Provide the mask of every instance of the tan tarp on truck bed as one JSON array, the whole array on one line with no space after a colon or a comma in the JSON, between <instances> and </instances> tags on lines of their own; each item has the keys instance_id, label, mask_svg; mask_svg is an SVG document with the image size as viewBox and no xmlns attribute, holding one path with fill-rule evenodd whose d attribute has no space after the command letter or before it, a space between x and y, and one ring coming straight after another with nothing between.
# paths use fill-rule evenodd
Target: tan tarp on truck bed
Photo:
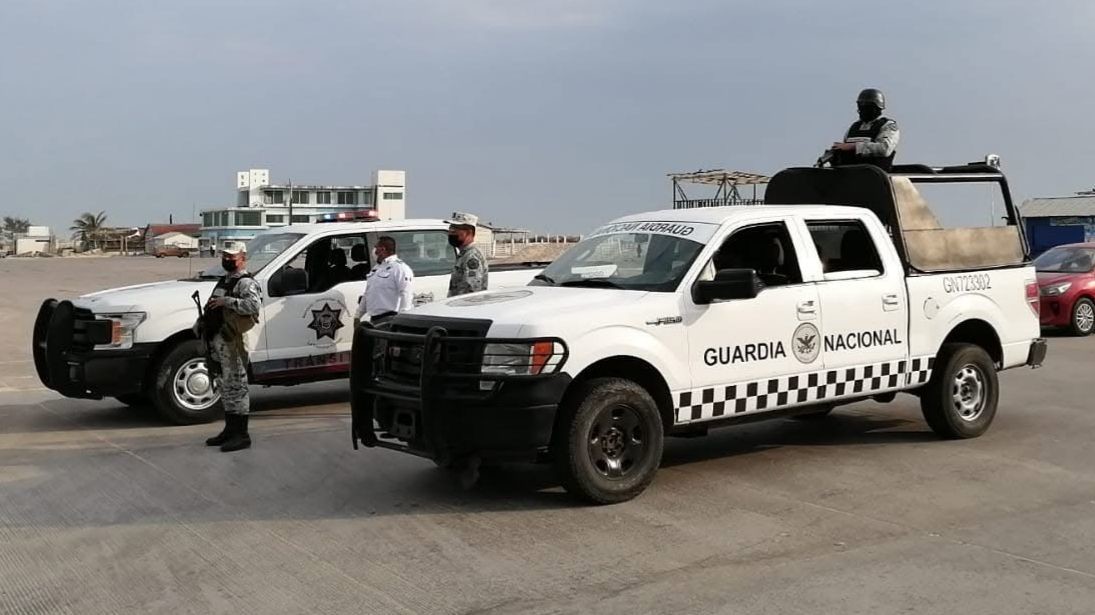
<instances>
[{"instance_id":1,"label":"tan tarp on truck bed","mask_svg":"<svg viewBox=\"0 0 1095 615\"><path fill-rule=\"evenodd\" d=\"M890 176L900 228L904 239L909 264L916 269L924 271L939 271L973 269L1023 265L1025 259L1020 236L1017 226L944 229L911 181L906 177Z\"/></svg>"}]
</instances>

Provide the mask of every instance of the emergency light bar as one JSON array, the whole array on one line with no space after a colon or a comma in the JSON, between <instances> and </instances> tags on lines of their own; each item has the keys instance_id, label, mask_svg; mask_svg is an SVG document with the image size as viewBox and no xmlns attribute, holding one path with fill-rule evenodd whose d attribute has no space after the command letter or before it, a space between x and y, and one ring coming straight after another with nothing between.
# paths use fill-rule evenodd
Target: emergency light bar
<instances>
[{"instance_id":1,"label":"emergency light bar","mask_svg":"<svg viewBox=\"0 0 1095 615\"><path fill-rule=\"evenodd\" d=\"M366 210L359 210L334 213L318 214L316 217L316 223L347 222L376 221L379 218L375 209L368 209Z\"/></svg>"}]
</instances>

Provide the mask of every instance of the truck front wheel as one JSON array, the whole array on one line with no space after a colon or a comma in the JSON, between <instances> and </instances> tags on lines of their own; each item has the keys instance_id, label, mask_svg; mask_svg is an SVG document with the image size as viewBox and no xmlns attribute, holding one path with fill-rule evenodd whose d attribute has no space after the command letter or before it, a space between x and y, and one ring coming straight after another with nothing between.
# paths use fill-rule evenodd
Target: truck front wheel
<instances>
[{"instance_id":1,"label":"truck front wheel","mask_svg":"<svg viewBox=\"0 0 1095 615\"><path fill-rule=\"evenodd\" d=\"M186 340L176 345L163 356L154 368L154 388L152 398L157 411L166 420L179 425L211 422L221 415L220 395L215 382L208 371L199 340Z\"/></svg>"},{"instance_id":2,"label":"truck front wheel","mask_svg":"<svg viewBox=\"0 0 1095 615\"><path fill-rule=\"evenodd\" d=\"M645 389L631 381L618 378L598 378L581 383L560 409L560 420L557 425L552 449L555 465L561 482L568 492L598 504L618 503L634 498L650 484L661 461L663 446L663 426L656 403Z\"/></svg>"},{"instance_id":3,"label":"truck front wheel","mask_svg":"<svg viewBox=\"0 0 1095 615\"><path fill-rule=\"evenodd\" d=\"M924 417L933 431L944 438L955 439L973 438L981 435L988 429L994 418L997 408L999 392L997 374L994 363L985 350L978 346L970 344L945 344L936 360L937 369L933 373L921 396L921 406Z\"/></svg>"}]
</instances>

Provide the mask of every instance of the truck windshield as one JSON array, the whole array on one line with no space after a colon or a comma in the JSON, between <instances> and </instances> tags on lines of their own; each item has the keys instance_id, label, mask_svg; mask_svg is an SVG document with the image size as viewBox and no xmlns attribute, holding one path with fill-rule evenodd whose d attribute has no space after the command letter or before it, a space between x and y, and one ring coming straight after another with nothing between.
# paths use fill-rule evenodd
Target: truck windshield
<instances>
[{"instance_id":1,"label":"truck windshield","mask_svg":"<svg viewBox=\"0 0 1095 615\"><path fill-rule=\"evenodd\" d=\"M304 233L270 233L259 235L247 242L247 259L246 270L252 274L257 274L276 257L303 237ZM219 278L226 274L219 262L214 266L202 271L198 277L205 279Z\"/></svg>"},{"instance_id":2,"label":"truck windshield","mask_svg":"<svg viewBox=\"0 0 1095 615\"><path fill-rule=\"evenodd\" d=\"M1035 261L1036 270L1042 272L1067 273L1089 273L1095 266L1095 249L1076 247L1056 247L1040 255Z\"/></svg>"},{"instance_id":3,"label":"truck windshield","mask_svg":"<svg viewBox=\"0 0 1095 615\"><path fill-rule=\"evenodd\" d=\"M592 237L579 243L565 252L532 281L529 285L574 286L667 292L675 290L702 248L702 243L669 235L646 233L614 233Z\"/></svg>"}]
</instances>

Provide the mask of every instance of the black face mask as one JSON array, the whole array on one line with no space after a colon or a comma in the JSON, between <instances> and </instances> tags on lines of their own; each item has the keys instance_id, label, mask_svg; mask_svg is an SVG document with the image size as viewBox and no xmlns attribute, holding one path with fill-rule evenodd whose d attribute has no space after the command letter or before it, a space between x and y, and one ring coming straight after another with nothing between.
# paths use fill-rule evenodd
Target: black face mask
<instances>
[{"instance_id":1,"label":"black face mask","mask_svg":"<svg viewBox=\"0 0 1095 615\"><path fill-rule=\"evenodd\" d=\"M222 259L222 267L225 271L230 273L236 271L238 267L235 259Z\"/></svg>"},{"instance_id":2,"label":"black face mask","mask_svg":"<svg viewBox=\"0 0 1095 615\"><path fill-rule=\"evenodd\" d=\"M881 109L872 104L863 104L857 106L858 110L859 119L864 122L872 121L881 116Z\"/></svg>"},{"instance_id":3,"label":"black face mask","mask_svg":"<svg viewBox=\"0 0 1095 615\"><path fill-rule=\"evenodd\" d=\"M463 243L457 235L448 235L448 242L452 247L457 248L462 247Z\"/></svg>"}]
</instances>

